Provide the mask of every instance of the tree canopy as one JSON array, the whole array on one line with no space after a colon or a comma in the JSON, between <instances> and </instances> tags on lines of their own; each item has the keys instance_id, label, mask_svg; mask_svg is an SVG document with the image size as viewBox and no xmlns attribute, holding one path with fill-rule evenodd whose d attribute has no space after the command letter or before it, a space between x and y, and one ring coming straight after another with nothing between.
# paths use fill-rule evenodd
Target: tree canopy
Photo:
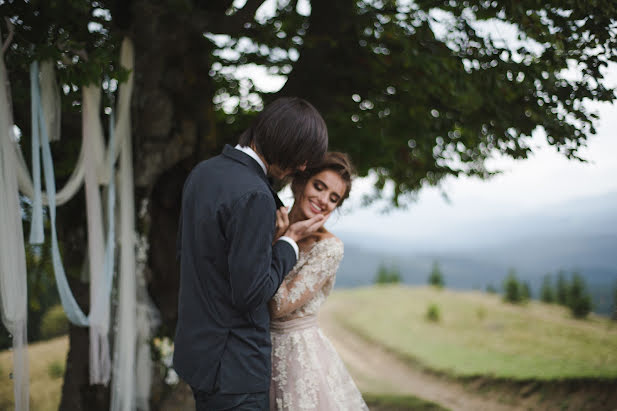
<instances>
[{"instance_id":1,"label":"tree canopy","mask_svg":"<svg viewBox=\"0 0 617 411\"><path fill-rule=\"evenodd\" d=\"M415 192L424 185L435 185L448 175L490 176L484 161L495 153L522 159L530 155L529 137L536 128L543 127L549 143L569 158L580 159L579 150L594 131L594 115L583 106L585 101L612 101L615 91L602 85L602 68L617 58L617 5L611 0L588 2L572 0L548 1L527 0L367 1L266 1L261 0L201 2L187 0L131 1L55 1L4 1L0 6L0 14L8 17L15 26L15 35L6 57L10 72L25 71L30 60L51 58L56 61L63 84L76 85L99 80L104 76L123 79L117 65L118 43L123 35L137 35L135 22L159 15L152 39L155 43L163 32L181 53L167 55L180 70L172 75L182 76L183 59L203 59L210 70L197 75L208 76L206 94L214 101L220 132L234 135L266 101L280 95L298 95L311 101L325 116L330 131L332 148L350 152L362 176L374 169L378 178L377 187L381 189L388 180L394 182L394 203L403 194ZM274 93L263 92L248 80L238 78L236 69L249 65L265 68L269 73L286 77L285 87ZM67 110L80 98L74 87L65 88ZM15 99L27 97L25 81L15 80ZM178 30L197 36L196 45L188 48Z\"/></svg>"}]
</instances>

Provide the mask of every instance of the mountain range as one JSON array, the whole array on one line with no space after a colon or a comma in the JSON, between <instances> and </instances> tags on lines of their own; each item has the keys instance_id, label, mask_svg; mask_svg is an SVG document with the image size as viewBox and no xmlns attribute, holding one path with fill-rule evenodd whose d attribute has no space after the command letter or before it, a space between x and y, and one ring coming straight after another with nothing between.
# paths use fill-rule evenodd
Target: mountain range
<instances>
[{"instance_id":1,"label":"mountain range","mask_svg":"<svg viewBox=\"0 0 617 411\"><path fill-rule=\"evenodd\" d=\"M426 284L433 263L438 261L447 286L459 289L485 289L489 284L499 290L504 279L510 270L514 270L518 278L530 284L533 298L538 298L544 275L550 274L554 283L558 271L563 271L568 279L575 271L584 277L593 300L593 308L595 312L606 314L613 310L615 289L617 285L617 192L599 196L580 198L557 204L524 214L496 219L475 221L457 226L441 240L433 237L422 243L398 238L379 237L359 231L352 233L335 233L345 242L345 255L337 275L337 287L352 287L373 284L379 265L395 267L400 271L403 282L409 284Z\"/></svg>"}]
</instances>

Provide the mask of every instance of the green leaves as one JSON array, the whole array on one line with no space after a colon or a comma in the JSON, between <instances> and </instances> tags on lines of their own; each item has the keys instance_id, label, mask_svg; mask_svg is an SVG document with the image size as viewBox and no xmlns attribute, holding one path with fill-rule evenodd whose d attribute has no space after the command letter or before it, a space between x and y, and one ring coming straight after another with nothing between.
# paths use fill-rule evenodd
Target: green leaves
<instances>
[{"instance_id":1,"label":"green leaves","mask_svg":"<svg viewBox=\"0 0 617 411\"><path fill-rule=\"evenodd\" d=\"M525 141L537 127L544 127L551 143L571 158L578 158L577 151L593 128L594 113L587 113L581 103L586 99L603 101L613 99L614 93L595 82L602 77L598 67L605 63L606 55L582 52L600 44L592 30L616 25L609 19L585 15L584 24L570 18L585 13L564 7L578 7L575 3L516 2L440 2L417 1L417 7L404 9L393 3L359 2L356 7L313 0L308 30L303 34L299 60L292 63L293 69L281 94L300 95L310 100L325 114L334 148L349 152L363 175L373 168L382 180L394 182L393 204L398 204L398 196L417 190L424 185L437 185L445 176L466 174L487 177L492 174L483 164L495 151L516 158L526 158L530 150ZM508 44L499 38L499 29L487 31L478 21L490 20L518 28L521 43ZM576 81L563 78L562 70L568 67L568 61L584 61L585 78ZM276 27L300 27L291 23L294 12L288 9L273 17L270 22L279 22ZM604 46L613 53L614 41L604 35ZM440 25L436 15L446 16L449 23ZM283 49L285 41L275 43ZM592 19L600 25L590 25Z\"/></svg>"},{"instance_id":2,"label":"green leaves","mask_svg":"<svg viewBox=\"0 0 617 411\"><path fill-rule=\"evenodd\" d=\"M296 1L278 1L272 14L254 17L262 2L249 0L239 10L226 3L166 0L153 4L157 14L167 13L170 20L169 37L183 39L198 26L204 30L205 45L180 59L206 59L210 64L210 88L198 92L211 95L218 110L218 127L224 134L235 133L248 122L264 102L284 94L305 97L321 111L328 124L332 149L349 152L362 176L374 171L381 187L388 181L393 183L392 205L402 204L424 185L438 185L448 176L471 175L486 179L499 170L487 170L486 159L497 154L524 160L532 151L527 142L535 129L544 128L548 142L567 157L580 160L579 149L585 145L588 136L594 134L597 116L583 105L590 101L614 101L616 91L603 85L603 68L617 59L617 3L610 0L584 2L577 0L417 1L341 1L311 0L309 13L300 10ZM16 106L25 106L27 81L19 77L33 59L53 58L57 63L60 81L72 88L108 77L123 80L128 75L118 68L118 40L149 16L135 13L127 6L113 1L42 0L28 2L8 1L0 4L0 15L9 16L17 28L14 43L6 58L14 85ZM237 69L251 64L288 79L282 89L274 94L236 77ZM69 90L68 106L78 103L80 97ZM235 101L240 102L230 115L221 111ZM178 22L186 22L186 27L176 27Z\"/></svg>"},{"instance_id":3,"label":"green leaves","mask_svg":"<svg viewBox=\"0 0 617 411\"><path fill-rule=\"evenodd\" d=\"M119 58L118 53L121 37L112 30L109 10L104 8L103 2L87 2L75 0L57 0L51 1L33 0L28 2L20 1L7 1L0 4L0 15L8 17L14 26L15 34L10 50L6 55L7 65L11 71L19 69L27 72L29 64L35 60L43 61L50 59L57 62L58 76L61 83L80 86L99 81L106 76L119 79L126 78L127 73L120 69L118 62Z\"/></svg>"}]
</instances>

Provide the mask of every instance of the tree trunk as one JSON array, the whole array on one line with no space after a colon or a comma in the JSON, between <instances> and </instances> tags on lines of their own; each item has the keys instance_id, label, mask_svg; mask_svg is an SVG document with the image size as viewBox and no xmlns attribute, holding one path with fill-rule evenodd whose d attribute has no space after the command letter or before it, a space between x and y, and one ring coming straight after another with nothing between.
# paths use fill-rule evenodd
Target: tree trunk
<instances>
[{"instance_id":1,"label":"tree trunk","mask_svg":"<svg viewBox=\"0 0 617 411\"><path fill-rule=\"evenodd\" d=\"M176 234L183 183L190 171L197 162L219 152L223 143L216 138L212 100L213 89L209 75L210 65L209 59L210 45L201 33L191 31L184 20L178 18L174 13L147 8L148 1L136 3L135 8L142 11L137 16L131 31L135 46L135 91L133 97L133 131L135 160L136 210L147 204L146 213L140 215L138 221L140 234L146 234L150 245L146 273L149 293L162 315L162 326L166 335L172 335L175 330L179 276L175 253Z\"/></svg>"},{"instance_id":2,"label":"tree trunk","mask_svg":"<svg viewBox=\"0 0 617 411\"><path fill-rule=\"evenodd\" d=\"M175 256L175 243L183 183L193 166L201 160L219 153L225 141L217 139L215 130L209 57L210 45L200 32L194 32L172 12L152 5L147 1L135 1L124 12L118 20L126 26L120 28L132 38L135 48L134 90L131 103L136 208L138 234L146 236L150 245L145 274L149 293L161 314L162 324L159 334L173 337L177 316L177 303L179 272ZM62 393L61 410L85 411L109 409L109 388L88 385L89 342L87 329L70 327L70 348ZM71 281L80 305L89 301L87 285ZM157 410L157 404L153 402L152 409ZM80 231L86 226L85 220Z\"/></svg>"}]
</instances>

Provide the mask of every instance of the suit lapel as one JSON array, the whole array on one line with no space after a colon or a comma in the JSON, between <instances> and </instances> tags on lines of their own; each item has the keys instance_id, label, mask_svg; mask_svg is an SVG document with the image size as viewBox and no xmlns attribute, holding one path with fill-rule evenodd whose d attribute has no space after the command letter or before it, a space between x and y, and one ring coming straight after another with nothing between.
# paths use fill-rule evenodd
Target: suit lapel
<instances>
[{"instance_id":1,"label":"suit lapel","mask_svg":"<svg viewBox=\"0 0 617 411\"><path fill-rule=\"evenodd\" d=\"M271 182L268 182L268 186L273 196L274 200L276 204L276 208L279 209L280 207L284 207L284 204L275 191L270 183Z\"/></svg>"}]
</instances>

